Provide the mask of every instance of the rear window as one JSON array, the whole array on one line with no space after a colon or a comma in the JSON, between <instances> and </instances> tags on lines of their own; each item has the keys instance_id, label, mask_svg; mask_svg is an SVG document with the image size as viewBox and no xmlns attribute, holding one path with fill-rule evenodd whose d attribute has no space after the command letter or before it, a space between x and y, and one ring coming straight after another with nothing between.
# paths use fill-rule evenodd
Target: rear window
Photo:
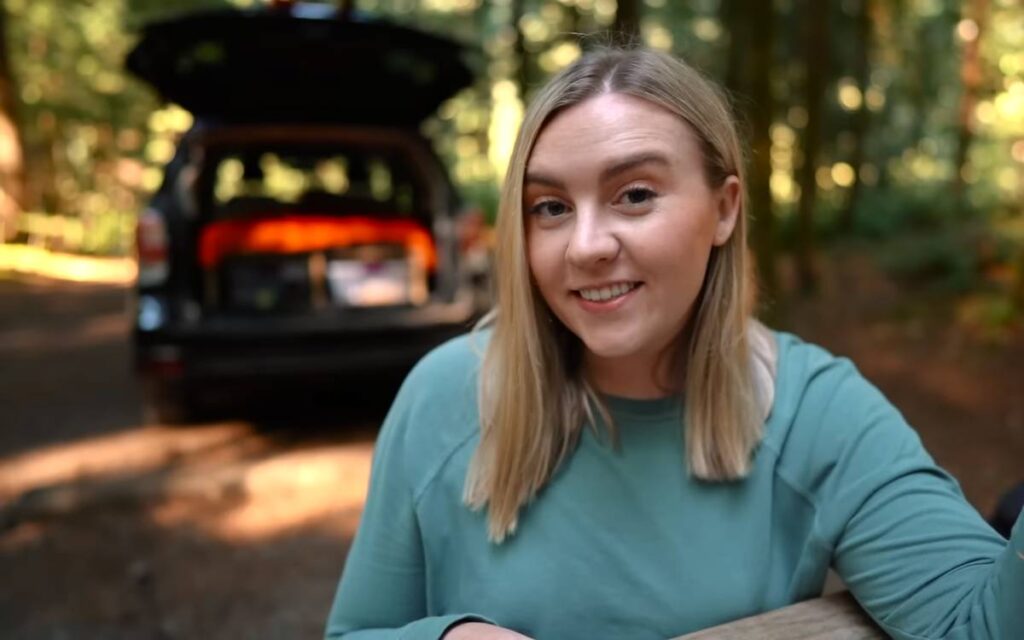
<instances>
[{"instance_id":1,"label":"rear window","mask_svg":"<svg viewBox=\"0 0 1024 640\"><path fill-rule=\"evenodd\" d=\"M225 149L212 151L203 166L204 203L212 218L250 217L254 215L313 214L370 215L392 217L412 217L421 207L422 198L404 155L357 148L319 147L263 147L257 148Z\"/></svg>"}]
</instances>

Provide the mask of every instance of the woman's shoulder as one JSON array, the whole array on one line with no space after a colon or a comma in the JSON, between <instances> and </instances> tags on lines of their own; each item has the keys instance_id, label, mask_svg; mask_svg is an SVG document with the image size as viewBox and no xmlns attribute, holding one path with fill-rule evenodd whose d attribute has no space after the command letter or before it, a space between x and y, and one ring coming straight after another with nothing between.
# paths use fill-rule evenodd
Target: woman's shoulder
<instances>
[{"instance_id":1,"label":"woman's shoulder","mask_svg":"<svg viewBox=\"0 0 1024 640\"><path fill-rule=\"evenodd\" d=\"M459 379L476 376L490 337L490 329L483 329L468 332L450 339L436 347L421 358L409 374L407 381L419 385L444 385L454 378Z\"/></svg>"},{"instance_id":2,"label":"woman's shoulder","mask_svg":"<svg viewBox=\"0 0 1024 640\"><path fill-rule=\"evenodd\" d=\"M807 342L792 334L775 332L778 354L774 403L766 425L764 446L774 451L778 459L777 470L801 485L814 487L838 465L882 464L896 456L919 456L925 454L916 433L909 427L900 413L877 388L862 375L851 360L833 354L821 347Z\"/></svg>"},{"instance_id":3,"label":"woman's shoulder","mask_svg":"<svg viewBox=\"0 0 1024 640\"><path fill-rule=\"evenodd\" d=\"M389 414L387 427L413 451L438 455L439 451L460 445L479 431L479 416L477 404L478 373L489 334L483 331L474 331L445 342L428 353L410 371L398 392Z\"/></svg>"},{"instance_id":4,"label":"woman's shoulder","mask_svg":"<svg viewBox=\"0 0 1024 640\"><path fill-rule=\"evenodd\" d=\"M777 360L775 370L775 400L771 415L776 418L791 416L836 403L852 402L859 403L869 395L873 401L878 392L861 374L853 362L848 358L835 355L823 347L810 343L791 333L775 331Z\"/></svg>"}]
</instances>

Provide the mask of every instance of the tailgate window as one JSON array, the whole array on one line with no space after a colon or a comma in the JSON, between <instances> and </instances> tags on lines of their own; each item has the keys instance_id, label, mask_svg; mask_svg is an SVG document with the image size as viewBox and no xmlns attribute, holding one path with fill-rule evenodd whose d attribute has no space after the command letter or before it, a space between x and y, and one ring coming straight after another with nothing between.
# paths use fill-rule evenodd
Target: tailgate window
<instances>
[{"instance_id":1,"label":"tailgate window","mask_svg":"<svg viewBox=\"0 0 1024 640\"><path fill-rule=\"evenodd\" d=\"M380 215L411 217L416 213L417 193L410 172L395 157L356 151L311 150L305 149L296 151L274 150L256 150L231 152L214 158L209 169L212 179L210 198L211 217L217 218L281 212L340 213L371 213Z\"/></svg>"},{"instance_id":2,"label":"tailgate window","mask_svg":"<svg viewBox=\"0 0 1024 640\"><path fill-rule=\"evenodd\" d=\"M208 309L251 313L300 313L316 310L425 304L436 279L437 254L425 198L414 179L404 156L357 149L267 147L256 149L234 149L211 153L204 166L204 219L198 231L197 259L203 275L203 302Z\"/></svg>"}]
</instances>

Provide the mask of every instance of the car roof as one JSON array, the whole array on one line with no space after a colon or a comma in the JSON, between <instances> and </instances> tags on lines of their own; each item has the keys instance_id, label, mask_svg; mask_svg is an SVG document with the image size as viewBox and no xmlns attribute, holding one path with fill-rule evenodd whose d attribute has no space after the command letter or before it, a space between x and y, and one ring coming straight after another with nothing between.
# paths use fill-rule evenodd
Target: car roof
<instances>
[{"instance_id":1,"label":"car roof","mask_svg":"<svg viewBox=\"0 0 1024 640\"><path fill-rule=\"evenodd\" d=\"M469 49L452 40L352 12L345 15L330 6L297 4L278 8L269 6L246 10L222 9L192 13L144 26L140 41L125 60L128 70L154 87L165 100L179 104L198 118L223 122L327 122L414 126L436 110L442 101L471 84L474 77L465 60Z\"/></svg>"}]
</instances>

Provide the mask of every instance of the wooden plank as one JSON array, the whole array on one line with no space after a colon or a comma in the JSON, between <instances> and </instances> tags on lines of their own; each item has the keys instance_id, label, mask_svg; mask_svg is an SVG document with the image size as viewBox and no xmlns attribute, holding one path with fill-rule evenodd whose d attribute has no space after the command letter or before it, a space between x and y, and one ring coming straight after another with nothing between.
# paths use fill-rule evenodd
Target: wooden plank
<instances>
[{"instance_id":1,"label":"wooden plank","mask_svg":"<svg viewBox=\"0 0 1024 640\"><path fill-rule=\"evenodd\" d=\"M682 636L674 640L867 640L884 639L888 637L864 612L847 591L789 606L784 608Z\"/></svg>"}]
</instances>

